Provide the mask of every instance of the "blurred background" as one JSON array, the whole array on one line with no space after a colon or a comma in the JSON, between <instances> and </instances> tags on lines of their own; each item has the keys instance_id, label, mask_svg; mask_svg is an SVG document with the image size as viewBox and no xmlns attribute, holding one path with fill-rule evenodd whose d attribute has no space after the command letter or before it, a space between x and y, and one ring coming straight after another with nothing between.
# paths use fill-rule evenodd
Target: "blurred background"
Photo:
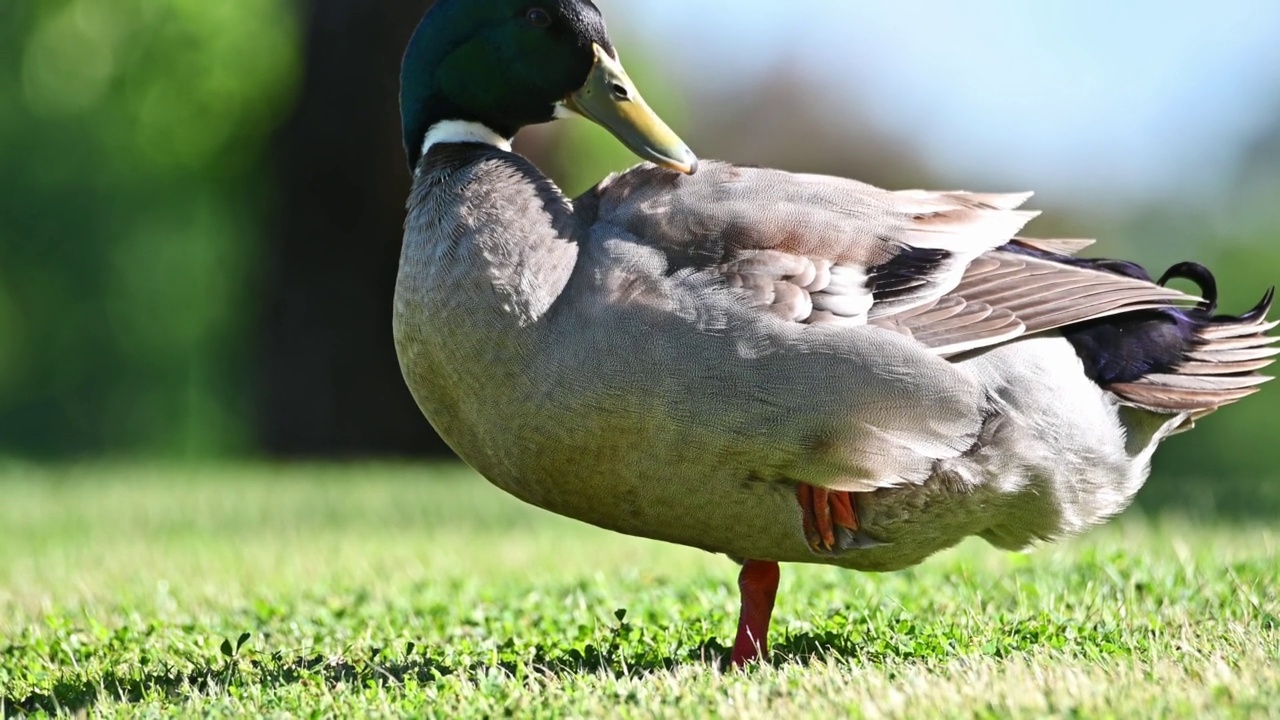
<instances>
[{"instance_id":1,"label":"blurred background","mask_svg":"<svg viewBox=\"0 0 1280 720\"><path fill-rule=\"evenodd\" d=\"M392 346L390 313L408 176L397 123L399 55L429 0L111 0L21 0L0 3L0 458L37 461L144 458L196 463L247 458L345 459L447 456L403 386ZM782 3L687 0L601 0L628 67L649 100L701 156L851 176L884 186L1038 191L1035 234L1099 237L1094 253L1137 259L1158 273L1176 260L1195 259L1212 267L1222 282L1225 311L1243 311L1280 277L1280 4L1270 0L983 2L803 0ZM1148 507L1273 516L1280 500L1280 387L1271 387L1166 444L1142 501ZM573 194L634 161L614 141L582 121L529 130L517 144Z\"/></svg>"}]
</instances>

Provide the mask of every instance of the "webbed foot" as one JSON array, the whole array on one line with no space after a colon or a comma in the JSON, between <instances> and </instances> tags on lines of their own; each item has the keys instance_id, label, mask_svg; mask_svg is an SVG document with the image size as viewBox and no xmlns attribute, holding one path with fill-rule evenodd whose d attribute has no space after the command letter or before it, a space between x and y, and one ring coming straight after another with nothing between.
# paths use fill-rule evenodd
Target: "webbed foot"
<instances>
[{"instance_id":1,"label":"webbed foot","mask_svg":"<svg viewBox=\"0 0 1280 720\"><path fill-rule=\"evenodd\" d=\"M858 507L853 493L816 487L800 482L797 486L797 499L801 508L804 534L809 545L815 553L826 554L848 550L869 548L882 544L861 531L858 515Z\"/></svg>"}]
</instances>

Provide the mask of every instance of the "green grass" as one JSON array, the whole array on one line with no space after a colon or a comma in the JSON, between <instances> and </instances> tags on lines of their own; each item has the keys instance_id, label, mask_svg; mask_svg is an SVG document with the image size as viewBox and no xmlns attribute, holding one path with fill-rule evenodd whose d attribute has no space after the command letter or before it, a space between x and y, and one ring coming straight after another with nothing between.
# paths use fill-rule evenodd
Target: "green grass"
<instances>
[{"instance_id":1,"label":"green grass","mask_svg":"<svg viewBox=\"0 0 1280 720\"><path fill-rule=\"evenodd\" d=\"M1078 541L1013 556L970 542L907 573L865 575L812 566L785 566L774 628L775 652L771 664L742 673L721 670L736 621L735 565L698 551L613 535L523 506L461 469L421 467L309 467L206 470L122 467L64 470L0 467L0 715L86 712L91 715L286 714L353 716L704 716L1032 717L1280 716L1279 535L1274 527L1129 516Z\"/></svg>"}]
</instances>

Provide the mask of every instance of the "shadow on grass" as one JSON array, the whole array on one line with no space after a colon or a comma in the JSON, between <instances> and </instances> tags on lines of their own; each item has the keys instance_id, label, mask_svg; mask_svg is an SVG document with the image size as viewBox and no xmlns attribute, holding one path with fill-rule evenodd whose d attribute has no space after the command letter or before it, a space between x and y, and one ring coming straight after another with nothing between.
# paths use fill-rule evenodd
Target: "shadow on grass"
<instances>
[{"instance_id":1,"label":"shadow on grass","mask_svg":"<svg viewBox=\"0 0 1280 720\"><path fill-rule=\"evenodd\" d=\"M395 687L411 681L426 685L451 676L481 679L498 672L516 678L539 675L601 674L617 678L638 677L683 666L706 665L727 671L731 649L715 638L680 652L637 654L634 649L623 653L618 646L588 644L580 649L534 647L519 654L499 648L497 662L448 662L429 648L410 646L398 657L392 658L376 651L365 657L248 653L238 659L185 671L167 667L155 672L120 673L114 669L82 682L60 682L49 693L37 693L22 697L0 697L5 717L42 713L83 714L104 701L131 704L150 702L178 702L195 692L218 695L226 688L255 686L268 690L300 684ZM770 664L775 666L862 655L859 647L837 632L787 634L775 647Z\"/></svg>"}]
</instances>

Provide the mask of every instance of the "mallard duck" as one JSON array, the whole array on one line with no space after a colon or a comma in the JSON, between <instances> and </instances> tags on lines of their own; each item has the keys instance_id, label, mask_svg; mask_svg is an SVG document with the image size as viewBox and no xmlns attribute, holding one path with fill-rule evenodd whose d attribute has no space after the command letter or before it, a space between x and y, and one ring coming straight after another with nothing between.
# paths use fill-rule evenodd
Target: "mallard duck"
<instances>
[{"instance_id":1,"label":"mallard duck","mask_svg":"<svg viewBox=\"0 0 1280 720\"><path fill-rule=\"evenodd\" d=\"M852 180L701 161L647 105L626 74L598 9L588 0L439 0L418 26L404 57L401 94L404 145L414 173L394 306L394 338L404 378L426 418L457 454L496 486L533 505L607 529L724 554L740 562L741 617L731 659L740 666L764 655L781 562L822 563L863 571L897 571L974 535L1011 550L1080 532L1122 511L1144 483L1156 445L1210 413L1256 391L1272 358L1271 290L1248 313L1219 316L1215 278L1199 264L1179 263L1156 282L1136 263L1077 257L1085 242L1026 239L1020 231L1037 213L1019 209L1030 195L884 190ZM571 199L509 144L521 127L579 115L604 126L645 162ZM1173 277L1198 283L1200 298L1165 286Z\"/></svg>"}]
</instances>

